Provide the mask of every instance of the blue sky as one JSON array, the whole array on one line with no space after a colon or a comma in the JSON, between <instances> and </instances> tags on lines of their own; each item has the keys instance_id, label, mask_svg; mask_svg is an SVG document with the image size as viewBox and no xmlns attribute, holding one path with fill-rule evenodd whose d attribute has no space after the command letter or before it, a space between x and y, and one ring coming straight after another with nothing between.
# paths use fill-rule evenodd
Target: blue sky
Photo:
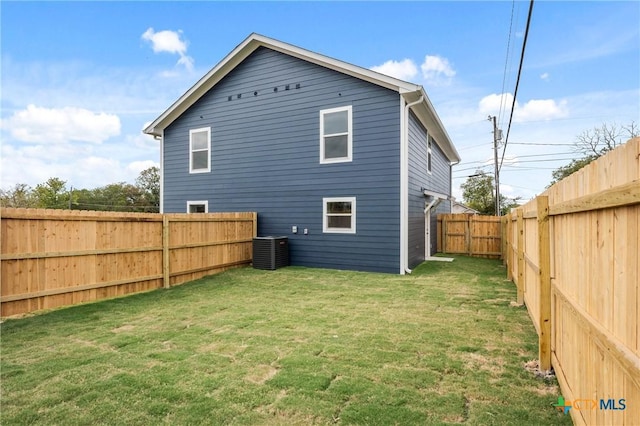
<instances>
[{"instance_id":1,"label":"blue sky","mask_svg":"<svg viewBox=\"0 0 640 426\"><path fill-rule=\"evenodd\" d=\"M133 182L140 171L159 162L159 144L140 131L253 31L261 34L367 68L372 68L423 85L464 161L454 168L454 195L461 199L460 183L479 166L491 173L492 128L487 116L498 115L500 128L506 132L529 4L525 1L465 2L32 2L1 2L1 24L1 188L8 189L17 183L38 184L55 175L77 188L91 188L119 181ZM640 2L535 2L514 117L501 175L502 193L527 199L543 191L551 179L551 171L576 156L568 145L581 133L604 123L624 125L640 120Z\"/></svg>"}]
</instances>

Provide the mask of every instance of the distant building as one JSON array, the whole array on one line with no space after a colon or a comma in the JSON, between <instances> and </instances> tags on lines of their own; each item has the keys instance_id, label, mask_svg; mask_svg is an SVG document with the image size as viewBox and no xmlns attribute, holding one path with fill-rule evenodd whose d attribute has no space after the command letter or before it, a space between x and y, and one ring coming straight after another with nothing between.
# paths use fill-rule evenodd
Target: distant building
<instances>
[{"instance_id":1,"label":"distant building","mask_svg":"<svg viewBox=\"0 0 640 426\"><path fill-rule=\"evenodd\" d=\"M460 213L475 214L479 214L480 212L465 205L461 203L454 201L452 201L452 213L456 214Z\"/></svg>"}]
</instances>

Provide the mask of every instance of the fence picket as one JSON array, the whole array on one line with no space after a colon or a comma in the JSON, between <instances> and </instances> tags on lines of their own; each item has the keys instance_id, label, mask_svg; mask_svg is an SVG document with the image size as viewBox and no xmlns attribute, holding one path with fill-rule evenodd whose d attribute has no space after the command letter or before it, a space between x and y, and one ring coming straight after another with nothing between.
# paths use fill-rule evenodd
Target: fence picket
<instances>
[{"instance_id":1,"label":"fence picket","mask_svg":"<svg viewBox=\"0 0 640 426\"><path fill-rule=\"evenodd\" d=\"M256 235L257 213L165 214L152 214L5 208L0 221L1 252L0 257L0 313L3 317L27 313L32 311L105 298L175 285L233 267L250 263L252 237Z\"/></svg>"},{"instance_id":2,"label":"fence picket","mask_svg":"<svg viewBox=\"0 0 640 426\"><path fill-rule=\"evenodd\" d=\"M563 396L568 400L626 401L624 410L570 410L574 423L579 425L595 423L629 425L640 424L640 283L639 274L640 264L640 138L635 138L558 183L516 211L517 231L505 233L507 252L518 253L518 262L507 262L507 276L515 279L519 302L521 285L529 280L531 285L523 285L524 299L540 337L540 367L546 370L548 355L558 378ZM544 234L549 226L548 256ZM526 271L538 272L535 281ZM506 223L513 223L514 215L510 213ZM547 318L552 321L548 331L545 324Z\"/></svg>"}]
</instances>

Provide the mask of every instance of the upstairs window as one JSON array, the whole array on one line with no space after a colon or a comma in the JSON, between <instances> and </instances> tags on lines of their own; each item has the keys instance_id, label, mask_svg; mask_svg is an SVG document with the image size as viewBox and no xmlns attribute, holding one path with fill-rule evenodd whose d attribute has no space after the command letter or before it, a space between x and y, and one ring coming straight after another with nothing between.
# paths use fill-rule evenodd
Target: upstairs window
<instances>
[{"instance_id":1,"label":"upstairs window","mask_svg":"<svg viewBox=\"0 0 640 426\"><path fill-rule=\"evenodd\" d=\"M323 232L328 233L356 233L356 197L339 197L337 198L323 198Z\"/></svg>"},{"instance_id":2,"label":"upstairs window","mask_svg":"<svg viewBox=\"0 0 640 426\"><path fill-rule=\"evenodd\" d=\"M199 173L210 172L211 168L210 166L211 134L210 128L201 128L199 129L193 129L189 131L190 148L189 157L189 169L190 173Z\"/></svg>"},{"instance_id":3,"label":"upstairs window","mask_svg":"<svg viewBox=\"0 0 640 426\"><path fill-rule=\"evenodd\" d=\"M207 213L208 211L208 200L203 200L205 201L187 201L187 213Z\"/></svg>"},{"instance_id":4,"label":"upstairs window","mask_svg":"<svg viewBox=\"0 0 640 426\"><path fill-rule=\"evenodd\" d=\"M350 106L336 108L323 110L320 111L320 164L328 163L347 162L352 161L352 107Z\"/></svg>"}]
</instances>

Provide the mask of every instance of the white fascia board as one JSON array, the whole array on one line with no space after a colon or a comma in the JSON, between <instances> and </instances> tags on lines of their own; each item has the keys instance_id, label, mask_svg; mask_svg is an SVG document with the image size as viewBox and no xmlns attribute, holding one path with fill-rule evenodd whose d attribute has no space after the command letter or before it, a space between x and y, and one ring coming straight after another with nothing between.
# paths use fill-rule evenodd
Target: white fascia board
<instances>
[{"instance_id":1,"label":"white fascia board","mask_svg":"<svg viewBox=\"0 0 640 426\"><path fill-rule=\"evenodd\" d=\"M259 45L253 42L251 36L240 44L212 69L200 79L153 122L147 128L142 131L148 134L157 135L172 122L192 105L202 96L255 50Z\"/></svg>"},{"instance_id":2,"label":"white fascia board","mask_svg":"<svg viewBox=\"0 0 640 426\"><path fill-rule=\"evenodd\" d=\"M409 93L419 91L421 86L410 83L370 70L335 59L286 43L253 33L240 44L197 82L152 123L144 129L144 133L159 136L161 131L185 111L210 89L254 51L261 46L316 64L401 93Z\"/></svg>"},{"instance_id":3,"label":"white fascia board","mask_svg":"<svg viewBox=\"0 0 640 426\"><path fill-rule=\"evenodd\" d=\"M401 80L355 65L323 55L286 43L256 34L255 39L261 41L262 45L285 54L346 74L401 93L418 91L420 86Z\"/></svg>"}]
</instances>

